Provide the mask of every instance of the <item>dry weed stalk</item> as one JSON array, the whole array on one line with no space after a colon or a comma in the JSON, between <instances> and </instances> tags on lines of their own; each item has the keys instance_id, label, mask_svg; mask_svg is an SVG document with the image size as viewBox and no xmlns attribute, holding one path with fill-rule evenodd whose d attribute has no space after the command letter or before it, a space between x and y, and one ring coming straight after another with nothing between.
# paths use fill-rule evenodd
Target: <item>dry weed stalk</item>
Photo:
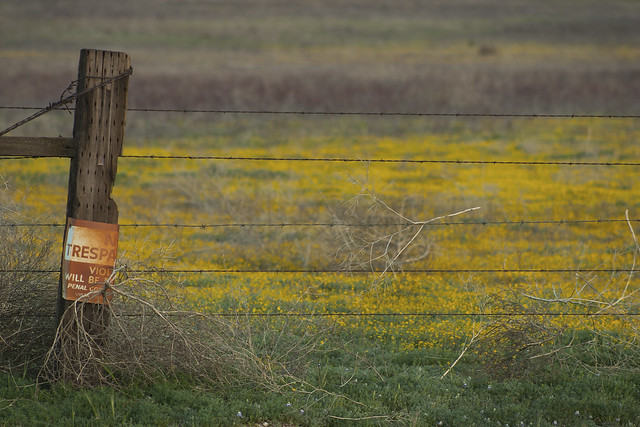
<instances>
[{"instance_id":1,"label":"dry weed stalk","mask_svg":"<svg viewBox=\"0 0 640 427\"><path fill-rule=\"evenodd\" d=\"M473 348L476 344L478 340L482 335L484 328L481 327L480 329L476 330L476 326L474 323L474 327L471 338L463 344L462 350L458 357L451 363L445 372L441 375L440 379L444 379L453 369L457 364L465 355L469 349Z\"/></svg>"}]
</instances>

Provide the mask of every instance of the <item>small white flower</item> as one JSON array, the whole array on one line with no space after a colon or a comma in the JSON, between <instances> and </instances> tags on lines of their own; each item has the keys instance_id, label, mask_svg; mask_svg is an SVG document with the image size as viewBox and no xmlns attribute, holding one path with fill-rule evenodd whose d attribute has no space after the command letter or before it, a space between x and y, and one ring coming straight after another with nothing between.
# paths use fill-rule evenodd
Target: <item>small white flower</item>
<instances>
[{"instance_id":1,"label":"small white flower","mask_svg":"<svg viewBox=\"0 0 640 427\"><path fill-rule=\"evenodd\" d=\"M580 413L577 409L574 414L575 415L580 415Z\"/></svg>"},{"instance_id":2,"label":"small white flower","mask_svg":"<svg viewBox=\"0 0 640 427\"><path fill-rule=\"evenodd\" d=\"M488 390L491 390L492 388L491 384L490 383L487 387Z\"/></svg>"},{"instance_id":3,"label":"small white flower","mask_svg":"<svg viewBox=\"0 0 640 427\"><path fill-rule=\"evenodd\" d=\"M304 412L304 409L300 409L300 413L303 414L304 414L305 410Z\"/></svg>"},{"instance_id":4,"label":"small white flower","mask_svg":"<svg viewBox=\"0 0 640 427\"><path fill-rule=\"evenodd\" d=\"M558 423L555 419L553 422L553 425L558 425Z\"/></svg>"},{"instance_id":5,"label":"small white flower","mask_svg":"<svg viewBox=\"0 0 640 427\"><path fill-rule=\"evenodd\" d=\"M237 412L237 417L242 418L243 416L242 412L240 411Z\"/></svg>"},{"instance_id":6,"label":"small white flower","mask_svg":"<svg viewBox=\"0 0 640 427\"><path fill-rule=\"evenodd\" d=\"M287 402L286 406L289 407L291 406L291 403L289 402Z\"/></svg>"}]
</instances>

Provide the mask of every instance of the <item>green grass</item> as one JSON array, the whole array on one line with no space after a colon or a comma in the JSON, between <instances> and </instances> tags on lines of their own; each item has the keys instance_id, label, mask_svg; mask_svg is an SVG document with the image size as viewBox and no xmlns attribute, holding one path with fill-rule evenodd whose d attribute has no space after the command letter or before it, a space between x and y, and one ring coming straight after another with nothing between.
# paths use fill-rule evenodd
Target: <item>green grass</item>
<instances>
[{"instance_id":1,"label":"green grass","mask_svg":"<svg viewBox=\"0 0 640 427\"><path fill-rule=\"evenodd\" d=\"M533 378L496 381L481 374L471 365L465 364L443 379L439 378L454 353L437 350L402 352L388 346L370 348L365 340L352 345L349 351L333 350L318 356L305 379L324 390L314 390L303 384L292 384L281 393L275 394L248 385L225 389L196 387L190 382L161 381L153 384L132 384L119 389L103 387L79 391L70 386L56 385L35 389L30 378L20 378L7 374L0 374L0 423L24 425L168 425L184 424L229 425L256 425L267 422L271 425L384 425L396 421L403 425L507 425L597 425L635 425L640 422L640 391L637 387L640 375L618 371L603 377L567 368L547 369Z\"/></svg>"}]
</instances>

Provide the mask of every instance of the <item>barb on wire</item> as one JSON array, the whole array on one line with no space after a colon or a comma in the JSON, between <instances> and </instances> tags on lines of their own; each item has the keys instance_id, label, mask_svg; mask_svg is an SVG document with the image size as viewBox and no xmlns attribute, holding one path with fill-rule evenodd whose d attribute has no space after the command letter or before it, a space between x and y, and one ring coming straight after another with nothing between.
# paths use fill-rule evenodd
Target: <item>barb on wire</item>
<instances>
[{"instance_id":1,"label":"barb on wire","mask_svg":"<svg viewBox=\"0 0 640 427\"><path fill-rule=\"evenodd\" d=\"M20 121L0 132L0 136L4 135L29 122L53 110L61 107L75 100L80 96L87 94L108 84L130 75L131 75L134 69L130 68L128 70L116 76L105 78L105 80L78 93L78 92L64 98L62 98L66 92L70 90L74 84L73 82L63 93L60 100L53 103Z\"/></svg>"},{"instance_id":2,"label":"barb on wire","mask_svg":"<svg viewBox=\"0 0 640 427\"><path fill-rule=\"evenodd\" d=\"M63 102L65 98L65 94L69 93L69 96L73 96L77 89L77 86L78 80L73 80L67 88L61 94L59 102ZM63 106L65 111L72 115L72 111L68 104L70 103L68 102L64 102Z\"/></svg>"}]
</instances>

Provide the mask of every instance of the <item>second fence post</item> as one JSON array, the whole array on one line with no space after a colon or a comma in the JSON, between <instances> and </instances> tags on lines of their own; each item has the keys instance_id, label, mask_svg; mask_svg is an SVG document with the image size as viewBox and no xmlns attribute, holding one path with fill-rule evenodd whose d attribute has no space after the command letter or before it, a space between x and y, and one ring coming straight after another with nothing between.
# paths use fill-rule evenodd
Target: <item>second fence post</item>
<instances>
[{"instance_id":1,"label":"second fence post","mask_svg":"<svg viewBox=\"0 0 640 427\"><path fill-rule=\"evenodd\" d=\"M125 53L86 49L81 51L79 63L73 138L77 151L71 159L67 207L67 218L114 224L118 224L118 208L111 196L112 187L116 176L118 157L122 154L125 124L129 76L131 72L130 57ZM58 339L58 374L62 379L83 385L91 385L100 382L102 373L100 349L107 339L106 333L109 317L107 306L102 304L78 303L64 299L63 278L61 277L58 301L59 334Z\"/></svg>"}]
</instances>

